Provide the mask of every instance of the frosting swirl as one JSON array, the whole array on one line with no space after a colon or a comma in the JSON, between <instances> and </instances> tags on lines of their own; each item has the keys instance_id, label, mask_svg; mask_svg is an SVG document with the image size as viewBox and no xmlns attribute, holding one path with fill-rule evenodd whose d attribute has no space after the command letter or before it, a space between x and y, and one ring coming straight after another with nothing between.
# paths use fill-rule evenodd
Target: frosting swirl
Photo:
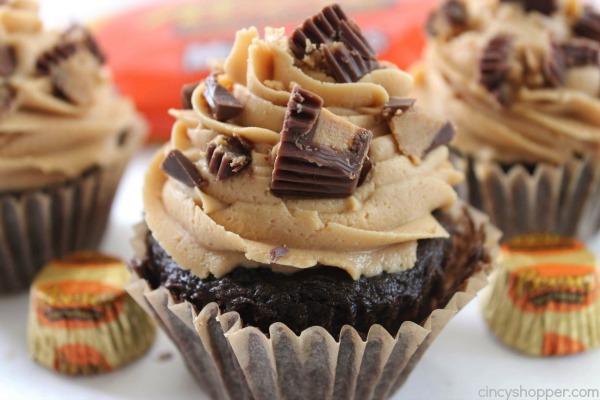
<instances>
[{"instance_id":1,"label":"frosting swirl","mask_svg":"<svg viewBox=\"0 0 600 400\"><path fill-rule=\"evenodd\" d=\"M543 162L559 164L575 157L587 155L598 157L600 149L600 62L597 55L600 45L595 39L578 35L577 26L586 13L592 14L591 9L583 8L579 1L564 1L549 10L544 9L527 11L520 2L504 2L497 0L447 0L431 16L429 26L430 36L422 65L415 67L418 95L430 106L453 121L457 127L456 147L465 153L483 159L490 159L502 162ZM462 18L450 18L448 11L450 6L461 9ZM582 59L583 54L590 55L589 59ZM551 2L537 2L543 5Z\"/></svg>"},{"instance_id":2,"label":"frosting swirl","mask_svg":"<svg viewBox=\"0 0 600 400\"><path fill-rule=\"evenodd\" d=\"M142 118L137 114L131 101L117 95L107 70L103 65L103 57L89 33L80 27L73 27L64 32L45 30L39 18L37 1L13 0L0 4L0 192L17 191L57 184L74 177L95 166L106 166L132 153L142 139L145 128Z\"/></svg>"},{"instance_id":3,"label":"frosting swirl","mask_svg":"<svg viewBox=\"0 0 600 400\"><path fill-rule=\"evenodd\" d=\"M452 186L463 178L449 163L447 147L438 147L419 160L402 154L382 110L391 97L405 97L412 88L412 78L390 64L369 73L355 83L337 83L317 68L299 64L290 51L283 30L267 29L264 40L252 29L238 31L232 52L223 65L218 79L244 106L242 113L225 123L213 119L203 95L206 83L200 83L192 95L193 110L172 110L171 114L176 118L170 143L154 158L147 175L144 193L145 217L151 232L177 263L203 278L211 274L219 278L238 266L252 267L267 266L287 273L321 264L342 268L355 278L399 271L412 267L416 258L417 240L448 236L446 232L431 214L433 210L451 207L457 199ZM368 154L374 165L364 183L349 197L341 199L299 199L275 197L270 190L274 159L291 90L297 84L323 98L326 109L353 124L372 131L373 137ZM231 178L219 181L211 173L206 161L207 144L219 135L238 136L254 143L251 164ZM189 187L163 173L160 168L166 154L175 148L193 162L206 183L199 187Z\"/></svg>"}]
</instances>

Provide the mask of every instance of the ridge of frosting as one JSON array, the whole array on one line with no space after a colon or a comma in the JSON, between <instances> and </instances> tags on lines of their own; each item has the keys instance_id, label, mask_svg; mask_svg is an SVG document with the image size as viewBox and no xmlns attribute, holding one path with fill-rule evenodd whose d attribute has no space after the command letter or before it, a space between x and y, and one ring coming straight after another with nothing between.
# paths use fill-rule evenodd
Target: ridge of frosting
<instances>
[{"instance_id":1,"label":"ridge of frosting","mask_svg":"<svg viewBox=\"0 0 600 400\"><path fill-rule=\"evenodd\" d=\"M590 155L598 157L600 150L600 64L598 39L582 36L576 28L587 13L600 16L582 5L580 1L532 2L489 0L446 0L431 16L428 27L430 35L422 64L415 69L419 97L435 110L450 119L457 127L456 147L468 155L507 163L516 162L543 162L559 164L574 157ZM449 9L454 10L450 19Z\"/></svg>"},{"instance_id":2,"label":"ridge of frosting","mask_svg":"<svg viewBox=\"0 0 600 400\"><path fill-rule=\"evenodd\" d=\"M401 271L415 265L417 240L444 237L449 235L432 215L433 210L449 208L456 203L456 195L452 187L463 178L448 162L449 151L445 146L435 147L421 157L402 154L395 135L410 136L411 132L391 132L389 118L402 118L402 110L394 116L385 117L383 111L392 98L406 97L411 90L412 77L392 65L384 63L355 82L339 83L319 69L294 58L283 30L268 29L262 39L255 28L238 31L231 54L216 73L218 81L243 104L243 110L231 120L218 121L212 117L210 107L205 98L206 83L200 81L191 97L192 109L170 110L175 119L171 139L155 157L147 173L144 191L145 218L151 232L177 263L202 278L213 275L219 278L238 266L251 267L267 266L285 274L321 264L345 269L354 278ZM270 189L276 154L291 92L296 85L319 96L324 101L322 113L373 133L368 155L373 167L352 195L344 198L316 198L304 199L274 195ZM225 179L217 179L207 161L207 151L219 145L227 146L222 136L252 142L251 163ZM186 156L200 173L202 180L178 180L176 173L166 174L161 168L167 155L176 150ZM414 124L432 122L419 111L415 110Z\"/></svg>"},{"instance_id":3,"label":"ridge of frosting","mask_svg":"<svg viewBox=\"0 0 600 400\"><path fill-rule=\"evenodd\" d=\"M91 167L110 165L134 149L143 135L145 124L135 110L131 101L117 94L103 60L103 56L90 34L82 27L75 26L63 32L45 29L39 18L37 0L9 0L0 4L0 192L17 191L57 184L76 177Z\"/></svg>"}]
</instances>

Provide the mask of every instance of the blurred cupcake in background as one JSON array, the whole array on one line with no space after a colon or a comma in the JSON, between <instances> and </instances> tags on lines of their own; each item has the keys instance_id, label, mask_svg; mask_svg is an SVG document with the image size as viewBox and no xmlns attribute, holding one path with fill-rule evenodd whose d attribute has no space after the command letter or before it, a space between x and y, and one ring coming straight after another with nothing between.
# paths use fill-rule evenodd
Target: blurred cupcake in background
<instances>
[{"instance_id":1,"label":"blurred cupcake in background","mask_svg":"<svg viewBox=\"0 0 600 400\"><path fill-rule=\"evenodd\" d=\"M11 292L28 287L38 269L51 259L77 249L92 249L98 246L106 226L113 198L125 165L143 139L146 129L143 119L137 114L131 101L118 96L104 63L104 55L86 28L73 26L62 32L44 29L38 15L38 3L31 0L12 0L0 4L0 293Z\"/></svg>"},{"instance_id":2,"label":"blurred cupcake in background","mask_svg":"<svg viewBox=\"0 0 600 400\"><path fill-rule=\"evenodd\" d=\"M474 205L489 214L493 222L503 230L507 240L520 233L550 232L587 239L600 228L600 210L597 206L600 194L600 13L576 0L556 1L447 0L431 13L427 26L429 36L423 62L414 69L420 99L457 126L457 136L454 143L457 162L468 177L461 193Z\"/></svg>"}]
</instances>

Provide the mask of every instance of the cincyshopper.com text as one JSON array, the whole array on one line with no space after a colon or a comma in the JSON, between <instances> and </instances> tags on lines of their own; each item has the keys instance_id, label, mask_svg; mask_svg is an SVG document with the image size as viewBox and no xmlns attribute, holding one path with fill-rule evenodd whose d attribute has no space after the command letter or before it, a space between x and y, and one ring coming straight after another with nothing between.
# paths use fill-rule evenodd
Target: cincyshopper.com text
<instances>
[{"instance_id":1,"label":"cincyshopper.com text","mask_svg":"<svg viewBox=\"0 0 600 400\"><path fill-rule=\"evenodd\" d=\"M478 394L481 399L502 400L515 400L522 399L526 400L530 399L541 400L557 400L600 399L600 389L585 389L581 388L569 389L556 389L526 388L522 386L518 388L491 388L486 386L478 391Z\"/></svg>"}]
</instances>

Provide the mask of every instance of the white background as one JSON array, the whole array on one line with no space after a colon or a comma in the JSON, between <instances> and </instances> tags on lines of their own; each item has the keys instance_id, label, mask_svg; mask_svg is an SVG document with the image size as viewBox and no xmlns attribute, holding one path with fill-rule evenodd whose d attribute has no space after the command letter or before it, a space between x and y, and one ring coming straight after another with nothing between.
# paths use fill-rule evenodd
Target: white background
<instances>
[{"instance_id":1,"label":"white background","mask_svg":"<svg viewBox=\"0 0 600 400\"><path fill-rule=\"evenodd\" d=\"M540 359L523 356L501 345L489 331L481 317L478 301L474 301L453 320L427 352L402 389L394 396L394 400L423 399L480 399L501 397L485 397L485 389L600 389L600 349L585 354L554 359ZM139 361L123 369L101 376L89 378L66 378L36 365L27 358L25 330L28 304L26 294L0 297L0 399L91 399L206 399L187 372L177 351L162 333L148 354ZM141 219L141 188L144 169L154 149L146 149L137 156L128 170L118 193L109 228L103 246L104 251L126 258L132 255L128 242L132 234L130 227ZM53 25L98 18L110 11L149 1L145 0L98 0L94 1L40 0L44 20ZM600 238L591 243L595 250L600 251Z\"/></svg>"}]
</instances>

